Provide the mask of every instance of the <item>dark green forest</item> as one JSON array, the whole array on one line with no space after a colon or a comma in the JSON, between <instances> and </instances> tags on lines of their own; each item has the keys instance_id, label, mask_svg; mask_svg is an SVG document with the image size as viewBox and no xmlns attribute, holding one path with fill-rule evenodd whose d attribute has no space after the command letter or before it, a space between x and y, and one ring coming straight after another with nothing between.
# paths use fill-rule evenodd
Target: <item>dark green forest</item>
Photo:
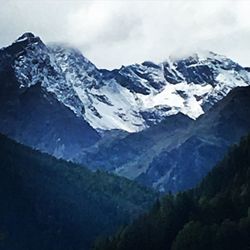
<instances>
[{"instance_id":1,"label":"dark green forest","mask_svg":"<svg viewBox=\"0 0 250 250\"><path fill-rule=\"evenodd\" d=\"M224 158L195 189L179 193L175 195L169 193L155 203L154 207L146 214L141 216L130 225L123 228L116 233L116 235L110 238L99 239L96 243L94 250L192 250L250 250L250 135L242 140L238 146L233 146Z\"/></svg>"},{"instance_id":2,"label":"dark green forest","mask_svg":"<svg viewBox=\"0 0 250 250\"><path fill-rule=\"evenodd\" d=\"M155 201L156 193L124 178L119 177L98 171L94 173L82 166L67 162L36 151L15 142L0 134L0 195L1 199L0 206L0 249L7 250L70 250L89 249L95 238L101 234L106 235L115 232L121 224L127 224L134 218L148 209Z\"/></svg>"}]
</instances>

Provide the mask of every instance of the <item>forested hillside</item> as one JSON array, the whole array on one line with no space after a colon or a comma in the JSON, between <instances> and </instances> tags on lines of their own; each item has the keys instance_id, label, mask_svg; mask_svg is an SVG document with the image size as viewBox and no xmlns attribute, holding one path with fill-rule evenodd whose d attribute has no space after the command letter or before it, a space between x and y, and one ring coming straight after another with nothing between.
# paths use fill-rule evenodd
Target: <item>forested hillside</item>
<instances>
[{"instance_id":1,"label":"forested hillside","mask_svg":"<svg viewBox=\"0 0 250 250\"><path fill-rule=\"evenodd\" d=\"M240 146L233 146L223 161L216 166L201 183L197 188L189 191L179 193L176 195L169 194L156 203L150 212L142 216L132 224L119 231L113 238L97 241L95 250L168 250L227 250L231 249L244 250L250 249L250 143L250 135L241 141Z\"/></svg>"},{"instance_id":2,"label":"forested hillside","mask_svg":"<svg viewBox=\"0 0 250 250\"><path fill-rule=\"evenodd\" d=\"M156 194L126 179L100 172L93 173L82 166L70 163L33 150L0 135L0 195L1 199L0 206L0 249L9 250L59 250L88 249L96 237L100 234L104 235L113 232L122 224L129 222L152 205Z\"/></svg>"}]
</instances>

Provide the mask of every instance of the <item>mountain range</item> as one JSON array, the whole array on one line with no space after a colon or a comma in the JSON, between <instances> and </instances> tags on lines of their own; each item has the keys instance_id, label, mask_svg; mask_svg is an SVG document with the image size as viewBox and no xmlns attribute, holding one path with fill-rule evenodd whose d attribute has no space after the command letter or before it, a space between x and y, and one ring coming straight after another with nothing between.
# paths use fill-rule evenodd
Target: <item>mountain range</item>
<instances>
[{"instance_id":1,"label":"mountain range","mask_svg":"<svg viewBox=\"0 0 250 250\"><path fill-rule=\"evenodd\" d=\"M93 170L102 169L134 180L162 191L178 191L191 187L197 183L225 153L229 145L236 142L249 131L249 92L250 76L249 69L241 66L227 57L211 52L195 53L184 58L170 58L159 64L148 61L142 63L125 66L113 70L99 69L78 50L65 45L53 44L46 45L40 38L31 33L25 33L10 45L0 50L0 132L19 142L57 157L83 164Z\"/></svg>"}]
</instances>

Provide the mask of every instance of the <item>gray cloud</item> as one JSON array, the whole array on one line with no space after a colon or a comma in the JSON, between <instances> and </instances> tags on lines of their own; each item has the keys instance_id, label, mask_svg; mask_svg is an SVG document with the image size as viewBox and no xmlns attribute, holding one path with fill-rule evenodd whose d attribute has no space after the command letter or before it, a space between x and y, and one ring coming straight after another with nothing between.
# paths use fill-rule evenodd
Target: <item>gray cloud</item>
<instances>
[{"instance_id":1,"label":"gray cloud","mask_svg":"<svg viewBox=\"0 0 250 250\"><path fill-rule=\"evenodd\" d=\"M250 41L250 21L248 17L250 9L249 1L184 0L141 1L123 0L117 1L99 0L86 1L74 0L47 0L43 1L35 0L31 1L23 0L10 1L0 0L0 46L4 46L10 43L25 31L31 31L37 34L46 42L66 42L81 49L84 55L100 67L106 67L110 68L146 60L163 61L170 55L178 56L200 50L211 50L228 56L244 65L250 65L249 47Z\"/></svg>"}]
</instances>

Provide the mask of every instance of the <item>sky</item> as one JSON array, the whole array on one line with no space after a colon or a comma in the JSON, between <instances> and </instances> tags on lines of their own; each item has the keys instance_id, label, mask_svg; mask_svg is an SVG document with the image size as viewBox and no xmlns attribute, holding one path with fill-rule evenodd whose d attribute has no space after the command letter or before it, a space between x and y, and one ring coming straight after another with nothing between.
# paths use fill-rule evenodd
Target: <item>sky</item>
<instances>
[{"instance_id":1,"label":"sky","mask_svg":"<svg viewBox=\"0 0 250 250\"><path fill-rule=\"evenodd\" d=\"M169 56L180 57L204 50L209 50L229 57L244 66L250 66L250 1L230 0L151 0L101 0L86 1L82 0L7 0L0 0L0 47L9 45L23 33L29 31L40 37L46 43L63 43L80 49L87 58L100 68L118 68L123 65L138 63L148 60L158 63L166 60Z\"/></svg>"}]
</instances>

